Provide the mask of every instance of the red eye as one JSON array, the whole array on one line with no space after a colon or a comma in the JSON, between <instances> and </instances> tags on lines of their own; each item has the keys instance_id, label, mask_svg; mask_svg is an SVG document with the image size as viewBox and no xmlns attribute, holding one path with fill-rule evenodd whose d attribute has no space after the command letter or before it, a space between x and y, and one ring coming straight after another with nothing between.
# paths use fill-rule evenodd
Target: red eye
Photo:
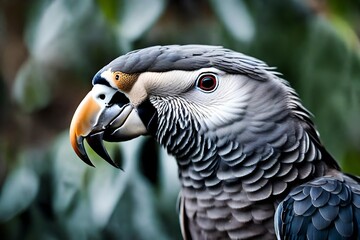
<instances>
[{"instance_id":1,"label":"red eye","mask_svg":"<svg viewBox=\"0 0 360 240\"><path fill-rule=\"evenodd\" d=\"M197 83L197 87L204 91L209 92L213 91L216 88L217 84L217 80L216 76L208 74L204 75L203 75L199 78Z\"/></svg>"}]
</instances>

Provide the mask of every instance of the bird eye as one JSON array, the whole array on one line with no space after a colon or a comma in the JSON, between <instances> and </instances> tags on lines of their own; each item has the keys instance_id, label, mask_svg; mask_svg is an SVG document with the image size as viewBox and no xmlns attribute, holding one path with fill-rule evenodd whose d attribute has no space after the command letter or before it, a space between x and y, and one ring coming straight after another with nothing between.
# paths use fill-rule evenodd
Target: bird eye
<instances>
[{"instance_id":1,"label":"bird eye","mask_svg":"<svg viewBox=\"0 0 360 240\"><path fill-rule=\"evenodd\" d=\"M209 74L204 74L206 75L201 75L198 79L197 83L197 87L202 90L206 92L210 92L214 91L217 86L217 78L215 75Z\"/></svg>"},{"instance_id":2,"label":"bird eye","mask_svg":"<svg viewBox=\"0 0 360 240\"><path fill-rule=\"evenodd\" d=\"M99 97L102 101L103 100L106 98L105 94L100 94Z\"/></svg>"}]
</instances>

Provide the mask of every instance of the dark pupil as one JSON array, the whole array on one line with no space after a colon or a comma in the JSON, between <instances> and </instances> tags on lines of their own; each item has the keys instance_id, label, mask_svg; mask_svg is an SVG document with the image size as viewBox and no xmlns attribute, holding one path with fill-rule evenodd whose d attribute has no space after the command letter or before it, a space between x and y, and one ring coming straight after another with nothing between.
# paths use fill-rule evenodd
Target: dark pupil
<instances>
[{"instance_id":1,"label":"dark pupil","mask_svg":"<svg viewBox=\"0 0 360 240\"><path fill-rule=\"evenodd\" d=\"M200 87L204 89L212 89L214 86L214 79L211 77L204 77L201 81Z\"/></svg>"}]
</instances>

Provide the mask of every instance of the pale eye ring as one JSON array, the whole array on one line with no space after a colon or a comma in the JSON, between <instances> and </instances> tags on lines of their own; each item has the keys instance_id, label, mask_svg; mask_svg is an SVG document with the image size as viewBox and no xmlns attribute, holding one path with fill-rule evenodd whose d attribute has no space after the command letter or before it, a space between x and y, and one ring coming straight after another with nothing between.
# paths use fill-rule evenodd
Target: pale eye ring
<instances>
[{"instance_id":1,"label":"pale eye ring","mask_svg":"<svg viewBox=\"0 0 360 240\"><path fill-rule=\"evenodd\" d=\"M218 79L216 75L212 73L204 73L199 76L197 80L196 87L202 91L207 93L215 91L218 85Z\"/></svg>"}]
</instances>

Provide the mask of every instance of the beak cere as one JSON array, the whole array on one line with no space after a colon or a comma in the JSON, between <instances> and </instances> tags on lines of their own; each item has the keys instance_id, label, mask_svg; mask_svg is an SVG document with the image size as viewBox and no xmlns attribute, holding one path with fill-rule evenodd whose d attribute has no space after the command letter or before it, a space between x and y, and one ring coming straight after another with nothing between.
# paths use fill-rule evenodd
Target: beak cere
<instances>
[{"instance_id":1,"label":"beak cere","mask_svg":"<svg viewBox=\"0 0 360 240\"><path fill-rule=\"evenodd\" d=\"M97 95L96 90L100 88L94 86L93 90L87 94L78 107L74 114L70 127L70 142L76 154L88 165L93 166L86 152L84 144L84 138L88 142L89 146L101 157L113 166L119 168L111 158L103 145L103 140L108 141L125 141L147 133L147 129L140 118L137 109L132 106L126 96L120 92L116 91L105 101L95 99Z\"/></svg>"}]
</instances>

